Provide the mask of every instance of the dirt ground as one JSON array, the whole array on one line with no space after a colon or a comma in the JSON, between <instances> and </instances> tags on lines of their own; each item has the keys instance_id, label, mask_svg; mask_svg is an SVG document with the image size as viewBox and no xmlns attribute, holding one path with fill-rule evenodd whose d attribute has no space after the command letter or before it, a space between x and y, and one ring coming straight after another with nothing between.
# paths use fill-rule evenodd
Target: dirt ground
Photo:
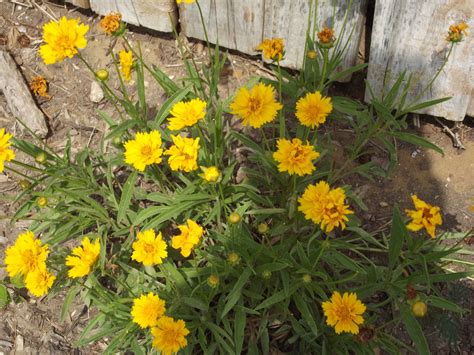
<instances>
[{"instance_id":1,"label":"dirt ground","mask_svg":"<svg viewBox=\"0 0 474 355\"><path fill-rule=\"evenodd\" d=\"M417 131L444 150L444 155L408 144L399 144L399 164L390 179L371 182L359 179L355 187L370 209L363 217L367 222L382 226L389 220L393 205L397 204L402 208L411 208L410 194L415 193L421 198L441 207L444 218L442 230L454 232L467 231L474 226L474 212L468 208L474 204L474 141L473 118L466 118L465 123L455 127L449 122L445 122L449 127L457 129L466 148L462 150L455 149L450 138L435 120L428 118L422 120L421 126ZM97 113L99 109L114 116L113 108L104 101L93 103L89 97L92 80L90 73L77 58L46 67L36 54L41 40L42 25L50 19L40 11L0 1L0 50L7 50L12 53L27 81L33 76L41 74L50 82L50 94L53 99L38 99L37 103L47 117L51 133L47 139L49 144L59 150L64 147L67 135L71 135L73 147L94 146L106 132L106 126ZM58 320L64 294L49 298L11 304L0 311L0 352L78 353L73 344L90 315L79 303L75 305L63 324ZM185 75L174 39L170 36L132 28L129 38L133 44L141 41L141 48L148 62L157 65L175 79ZM50 5L53 13L59 16L68 12L70 17L80 17L82 21L89 24L88 45L83 54L94 68L107 68L112 74L114 70L108 51L114 42L98 29L98 17L91 13L80 13L72 9ZM0 175L0 257L2 261L5 247L15 239L19 231L26 229L28 225L25 221L12 226L8 220L15 208L11 202L19 191L17 177L6 173ZM251 75L268 75L260 61L236 54L231 54L229 68L222 80L222 93L231 93ZM17 136L22 135L19 127L9 113L0 94L0 125ZM149 103L152 108L158 108L165 98L162 90L148 77L145 84ZM463 322L465 328L456 353L468 354L474 352L474 343L470 339L471 321L467 315ZM191 41L190 45L198 63L206 60L203 44ZM85 353L101 352L106 344L100 341L97 345L80 350ZM356 76L352 83L341 86L341 92L350 93L351 85L361 85ZM439 353L449 353L446 343L439 343ZM468 302L463 307L472 309L471 300L474 292L471 288ZM384 155L371 157L384 165ZM0 279L5 278L5 271L0 267ZM115 43L115 52L122 48L120 43ZM465 248L470 248L470 239L466 239ZM436 331L429 336L438 338Z\"/></svg>"}]
</instances>

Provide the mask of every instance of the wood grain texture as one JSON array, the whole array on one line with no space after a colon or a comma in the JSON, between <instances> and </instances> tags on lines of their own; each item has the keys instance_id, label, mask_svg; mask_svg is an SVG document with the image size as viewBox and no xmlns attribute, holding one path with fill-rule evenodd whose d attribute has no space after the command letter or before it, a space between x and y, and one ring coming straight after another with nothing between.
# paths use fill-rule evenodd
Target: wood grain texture
<instances>
[{"instance_id":1,"label":"wood grain texture","mask_svg":"<svg viewBox=\"0 0 474 355\"><path fill-rule=\"evenodd\" d=\"M77 6L83 8L90 8L90 1L88 0L66 0L66 2L71 4L75 6Z\"/></svg>"},{"instance_id":2,"label":"wood grain texture","mask_svg":"<svg viewBox=\"0 0 474 355\"><path fill-rule=\"evenodd\" d=\"M408 103L420 94L422 89L435 74L441 65L450 45L445 39L449 26L463 20L467 22L472 30L474 23L474 0L434 0L428 1L408 0L400 1L378 0L375 7L374 21L370 51L368 80L377 96L383 92L384 84L391 85L396 79L399 73L405 70L413 74L414 82L413 89L409 94ZM418 112L443 117L449 120L460 121L464 119L470 105L470 112L474 111L473 95L474 89L474 47L473 36L469 35L463 42L456 44L446 66L434 84L432 90L423 95L422 100L428 100L449 96L453 99L443 103ZM370 94L366 91L366 101Z\"/></svg>"},{"instance_id":3,"label":"wood grain texture","mask_svg":"<svg viewBox=\"0 0 474 355\"><path fill-rule=\"evenodd\" d=\"M44 114L39 109L33 99L30 91L21 73L12 57L8 52L0 50L0 90L6 99L8 108L14 117L19 119L29 127L33 132L42 137L46 136L48 130Z\"/></svg>"},{"instance_id":4,"label":"wood grain texture","mask_svg":"<svg viewBox=\"0 0 474 355\"><path fill-rule=\"evenodd\" d=\"M304 48L310 0L272 0L200 0L209 36L209 40L213 43L219 42L221 46L250 54L257 54L255 49L265 38L280 37L285 40L286 56L281 65L292 68L300 68L303 61ZM347 28L355 26L353 37L347 48L347 53L342 66L346 67L356 63L359 41L365 19L367 0L354 0L352 9L348 17ZM347 0L320 0L318 6L317 26L321 27L325 25L334 26L337 34L341 28L347 4ZM200 22L198 9L195 4L181 4L180 9L180 21L184 32L187 36L203 40L206 39ZM346 31L348 36L350 31Z\"/></svg>"},{"instance_id":5,"label":"wood grain texture","mask_svg":"<svg viewBox=\"0 0 474 355\"><path fill-rule=\"evenodd\" d=\"M176 0L90 0L92 10L101 15L105 15L111 12L118 12L122 14L123 21L137 26L143 26L155 30L165 32L171 32L177 20Z\"/></svg>"}]
</instances>

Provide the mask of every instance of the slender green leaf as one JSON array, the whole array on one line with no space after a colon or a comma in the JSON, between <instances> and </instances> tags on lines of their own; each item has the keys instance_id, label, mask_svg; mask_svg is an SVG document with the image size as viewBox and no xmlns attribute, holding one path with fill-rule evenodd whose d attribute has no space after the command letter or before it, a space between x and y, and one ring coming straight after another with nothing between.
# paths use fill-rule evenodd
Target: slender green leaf
<instances>
[{"instance_id":1,"label":"slender green leaf","mask_svg":"<svg viewBox=\"0 0 474 355\"><path fill-rule=\"evenodd\" d=\"M122 190L122 195L120 200L118 212L117 217L117 222L120 223L124 218L126 214L130 207L130 204L135 185L138 174L135 169L128 178L125 183Z\"/></svg>"},{"instance_id":2,"label":"slender green leaf","mask_svg":"<svg viewBox=\"0 0 474 355\"><path fill-rule=\"evenodd\" d=\"M431 149L441 154L444 154L443 149L425 139L417 135L405 132L389 132L389 134L396 138L407 142L415 145Z\"/></svg>"},{"instance_id":3,"label":"slender green leaf","mask_svg":"<svg viewBox=\"0 0 474 355\"><path fill-rule=\"evenodd\" d=\"M404 242L409 236L408 232L402 218L399 210L396 205L393 210L392 219L392 223L389 244L389 267L393 268L399 256Z\"/></svg>"},{"instance_id":4,"label":"slender green leaf","mask_svg":"<svg viewBox=\"0 0 474 355\"><path fill-rule=\"evenodd\" d=\"M400 308L401 317L406 329L412 340L419 355L427 355L431 354L428 345L427 341L424 335L421 327L411 311L410 307L404 303Z\"/></svg>"}]
</instances>

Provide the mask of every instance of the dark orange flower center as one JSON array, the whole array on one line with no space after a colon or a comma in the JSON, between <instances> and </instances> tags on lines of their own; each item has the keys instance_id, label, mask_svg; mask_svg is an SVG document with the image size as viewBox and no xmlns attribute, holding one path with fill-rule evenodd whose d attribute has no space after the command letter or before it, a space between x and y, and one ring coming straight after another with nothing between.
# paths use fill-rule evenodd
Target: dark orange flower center
<instances>
[{"instance_id":1,"label":"dark orange flower center","mask_svg":"<svg viewBox=\"0 0 474 355\"><path fill-rule=\"evenodd\" d=\"M250 111L254 112L258 112L261 110L262 104L261 100L259 98L255 98L251 97L249 99L249 105Z\"/></svg>"},{"instance_id":2,"label":"dark orange flower center","mask_svg":"<svg viewBox=\"0 0 474 355\"><path fill-rule=\"evenodd\" d=\"M147 145L141 148L141 154L145 156L147 156L151 155L152 151L151 147Z\"/></svg>"}]
</instances>

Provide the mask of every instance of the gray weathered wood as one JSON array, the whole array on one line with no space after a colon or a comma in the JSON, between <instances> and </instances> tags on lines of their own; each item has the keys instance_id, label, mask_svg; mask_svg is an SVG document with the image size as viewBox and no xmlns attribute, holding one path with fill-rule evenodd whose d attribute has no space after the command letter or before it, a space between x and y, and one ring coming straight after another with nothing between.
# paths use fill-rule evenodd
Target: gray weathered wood
<instances>
[{"instance_id":1,"label":"gray weathered wood","mask_svg":"<svg viewBox=\"0 0 474 355\"><path fill-rule=\"evenodd\" d=\"M48 130L44 115L35 104L30 91L23 78L15 62L10 54L5 51L0 51L0 91L3 92L7 102L8 108L15 118L19 119L29 127L33 132L42 137L46 136Z\"/></svg>"},{"instance_id":2,"label":"gray weathered wood","mask_svg":"<svg viewBox=\"0 0 474 355\"><path fill-rule=\"evenodd\" d=\"M381 94L385 84L393 84L399 73L405 70L412 74L415 82L407 100L413 100L434 75L441 65L450 45L445 39L449 26L464 20L472 29L474 25L474 0L437 0L425 1L411 0L399 1L377 0L375 10L369 61L368 80L372 88L377 95ZM452 99L446 102L420 111L422 113L443 117L449 120L458 121L463 120L471 103L471 115L474 110L474 43L472 33L464 41L455 45L450 58L443 71L435 82L431 91L427 92L421 99L428 100L452 95ZM366 101L370 93L366 90Z\"/></svg>"},{"instance_id":3,"label":"gray weathered wood","mask_svg":"<svg viewBox=\"0 0 474 355\"><path fill-rule=\"evenodd\" d=\"M90 0L92 10L101 15L106 15L112 12L117 12L121 13L123 21L138 26L142 26L159 31L166 32L172 32L173 26L177 21L176 0Z\"/></svg>"},{"instance_id":4,"label":"gray weathered wood","mask_svg":"<svg viewBox=\"0 0 474 355\"><path fill-rule=\"evenodd\" d=\"M266 38L282 37L285 41L286 55L281 65L292 68L300 68L303 61L304 48L310 2L309 0L276 0L272 1L256 0L200 0L201 5L210 40L213 43L219 42L221 46L250 54L257 54L256 47ZM348 46L342 67L354 65L357 59L358 46L364 23L367 0L354 0L353 5L348 17L346 36L350 34L350 29L355 26L353 36ZM335 28L337 34L341 28L348 0L319 0L318 5L317 27L322 27L326 25ZM180 9L180 21L184 32L187 36L204 40L205 38L196 4L181 4Z\"/></svg>"},{"instance_id":5,"label":"gray weathered wood","mask_svg":"<svg viewBox=\"0 0 474 355\"><path fill-rule=\"evenodd\" d=\"M90 8L90 1L88 0L66 0L67 3L71 3L72 5L77 6L83 8Z\"/></svg>"}]
</instances>

